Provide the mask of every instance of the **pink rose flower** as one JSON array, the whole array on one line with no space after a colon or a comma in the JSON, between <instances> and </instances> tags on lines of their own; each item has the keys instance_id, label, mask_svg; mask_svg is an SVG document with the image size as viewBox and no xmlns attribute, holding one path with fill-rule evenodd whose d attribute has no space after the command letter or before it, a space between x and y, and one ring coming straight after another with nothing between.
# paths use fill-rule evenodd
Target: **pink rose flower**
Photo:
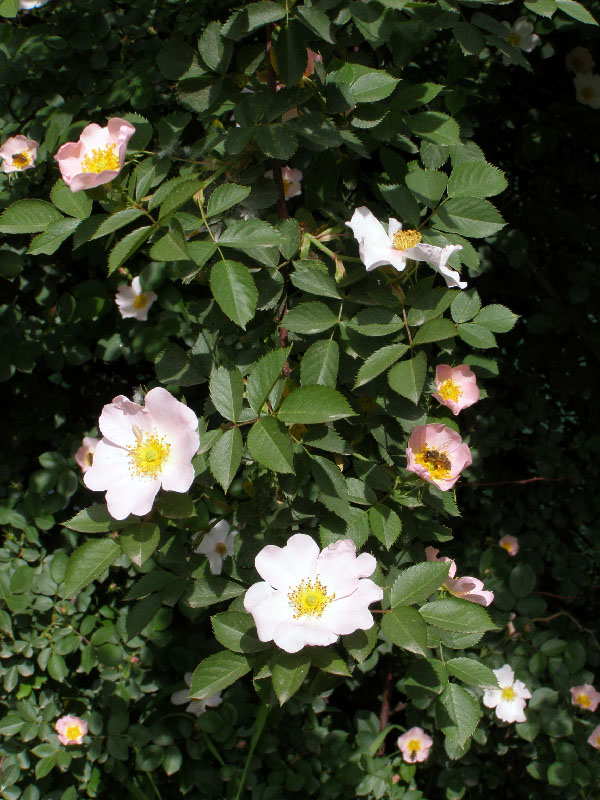
<instances>
[{"instance_id":1,"label":"pink rose flower","mask_svg":"<svg viewBox=\"0 0 600 800\"><path fill-rule=\"evenodd\" d=\"M303 74L304 77L310 77L314 72L314 68L315 63L323 61L323 57L318 53L307 48L307 66Z\"/></svg>"},{"instance_id":2,"label":"pink rose flower","mask_svg":"<svg viewBox=\"0 0 600 800\"><path fill-rule=\"evenodd\" d=\"M171 702L176 705L181 705L187 703L185 711L190 713L197 717L204 713L210 707L217 707L222 703L221 692L209 697L202 699L194 699L190 698L189 690L191 684L193 673L189 672L184 675L184 680L188 688L171 694Z\"/></svg>"},{"instance_id":3,"label":"pink rose flower","mask_svg":"<svg viewBox=\"0 0 600 800\"><path fill-rule=\"evenodd\" d=\"M98 438L85 436L82 441L82 444L76 452L75 455L75 459L82 471L84 473L92 467L93 461L93 456L96 446L100 441Z\"/></svg>"},{"instance_id":4,"label":"pink rose flower","mask_svg":"<svg viewBox=\"0 0 600 800\"><path fill-rule=\"evenodd\" d=\"M433 744L433 739L419 727L413 727L400 736L397 741L397 745L402 754L403 760L409 763L423 762L428 758L429 752Z\"/></svg>"},{"instance_id":5,"label":"pink rose flower","mask_svg":"<svg viewBox=\"0 0 600 800\"><path fill-rule=\"evenodd\" d=\"M2 168L4 173L21 172L34 166L39 145L37 141L30 139L23 135L17 135L7 139L5 143L0 147L0 157L2 160Z\"/></svg>"},{"instance_id":6,"label":"pink rose flower","mask_svg":"<svg viewBox=\"0 0 600 800\"><path fill-rule=\"evenodd\" d=\"M87 125L82 132L77 142L69 142L61 146L54 157L58 163L64 182L70 187L72 192L93 188L111 181L118 175L124 164L128 142L135 131L135 126L123 119L115 117L108 120L107 126L103 128L94 123Z\"/></svg>"},{"instance_id":7,"label":"pink rose flower","mask_svg":"<svg viewBox=\"0 0 600 800\"><path fill-rule=\"evenodd\" d=\"M224 557L231 557L234 552L234 541L239 531L230 531L229 523L223 519L214 525L210 531L205 534L198 547L196 547L195 552L206 555L208 559L211 574L217 575L221 574L223 561Z\"/></svg>"},{"instance_id":8,"label":"pink rose flower","mask_svg":"<svg viewBox=\"0 0 600 800\"><path fill-rule=\"evenodd\" d=\"M595 62L589 49L582 46L577 46L571 50L566 57L565 62L567 69L576 73L585 73L592 72L595 65Z\"/></svg>"},{"instance_id":9,"label":"pink rose flower","mask_svg":"<svg viewBox=\"0 0 600 800\"><path fill-rule=\"evenodd\" d=\"M83 738L87 733L88 729L88 725L86 721L74 715L65 715L57 720L55 727L60 743L64 745L74 744L79 745L83 743Z\"/></svg>"},{"instance_id":10,"label":"pink rose flower","mask_svg":"<svg viewBox=\"0 0 600 800\"><path fill-rule=\"evenodd\" d=\"M117 293L115 297L115 301L123 318L134 318L140 321L147 321L149 309L157 298L157 294L152 291L143 292L141 288L140 277L133 278L131 286L124 284L119 284Z\"/></svg>"},{"instance_id":11,"label":"pink rose flower","mask_svg":"<svg viewBox=\"0 0 600 800\"><path fill-rule=\"evenodd\" d=\"M524 711L527 700L531 698L531 694L527 687L520 680L515 680L514 673L510 665L506 664L501 668L493 670L498 682L499 688L488 688L484 690L483 702L486 707L495 709L497 718L506 722L526 722L526 717Z\"/></svg>"},{"instance_id":12,"label":"pink rose flower","mask_svg":"<svg viewBox=\"0 0 600 800\"><path fill-rule=\"evenodd\" d=\"M369 630L374 623L368 605L383 598L383 590L367 577L376 569L377 561L371 554L363 553L357 557L355 544L350 540L338 540L319 552L319 547L311 537L304 534L294 534L283 548L269 544L259 552L255 560L256 569L264 581L250 586L244 598L244 606L254 619L260 641L265 642L273 640L277 646L289 653L297 652L307 645L325 646L334 643L340 635L347 635L358 629Z\"/></svg>"},{"instance_id":13,"label":"pink rose flower","mask_svg":"<svg viewBox=\"0 0 600 800\"><path fill-rule=\"evenodd\" d=\"M583 684L585 685L571 687L570 691L572 699L572 704L589 711L594 712L600 702L600 694L591 684Z\"/></svg>"},{"instance_id":14,"label":"pink rose flower","mask_svg":"<svg viewBox=\"0 0 600 800\"><path fill-rule=\"evenodd\" d=\"M187 492L194 479L194 469L191 461L199 447L198 422L196 415L192 410L177 400L165 388L157 387L146 394L144 407L121 395L113 399L112 403L104 406L99 421L99 428L104 437L96 447L92 466L84 475L83 480L87 487L95 491L106 491L106 500L109 513L117 520L125 519L129 514L142 516L150 512L156 495L161 487L168 491Z\"/></svg>"},{"instance_id":15,"label":"pink rose flower","mask_svg":"<svg viewBox=\"0 0 600 800\"><path fill-rule=\"evenodd\" d=\"M467 365L460 365L454 368L443 364L436 367L435 383L438 391L432 395L442 404L450 408L454 415L477 402L479 398L479 389L476 382L476 376Z\"/></svg>"},{"instance_id":16,"label":"pink rose flower","mask_svg":"<svg viewBox=\"0 0 600 800\"><path fill-rule=\"evenodd\" d=\"M290 199L301 194L302 190L300 183L301 183L303 175L302 171L298 169L285 166L282 169L282 178L284 190L284 195L286 200ZM269 170L263 176L272 180L273 180L273 171Z\"/></svg>"},{"instance_id":17,"label":"pink rose flower","mask_svg":"<svg viewBox=\"0 0 600 800\"><path fill-rule=\"evenodd\" d=\"M444 491L451 489L458 479L462 470L472 464L472 458L468 446L464 443L458 433L440 423L436 423L415 427L410 435L406 452L407 458L407 469L414 472L427 482L432 483Z\"/></svg>"},{"instance_id":18,"label":"pink rose flower","mask_svg":"<svg viewBox=\"0 0 600 800\"><path fill-rule=\"evenodd\" d=\"M511 556L515 556L519 551L519 545L518 538L514 536L507 534L502 537L498 542L499 546L506 550L507 553Z\"/></svg>"},{"instance_id":19,"label":"pink rose flower","mask_svg":"<svg viewBox=\"0 0 600 800\"><path fill-rule=\"evenodd\" d=\"M459 578L455 578L457 568L455 562L446 557L437 558L438 550L430 546L425 549L427 561L446 562L451 562L448 576L443 585L446 590L453 595L460 598L483 606L487 606L491 604L494 598L494 592L483 590L484 583L476 578L470 576L466 576Z\"/></svg>"},{"instance_id":20,"label":"pink rose flower","mask_svg":"<svg viewBox=\"0 0 600 800\"><path fill-rule=\"evenodd\" d=\"M588 738L586 742L596 749L600 750L600 725L598 725L592 732Z\"/></svg>"}]
</instances>

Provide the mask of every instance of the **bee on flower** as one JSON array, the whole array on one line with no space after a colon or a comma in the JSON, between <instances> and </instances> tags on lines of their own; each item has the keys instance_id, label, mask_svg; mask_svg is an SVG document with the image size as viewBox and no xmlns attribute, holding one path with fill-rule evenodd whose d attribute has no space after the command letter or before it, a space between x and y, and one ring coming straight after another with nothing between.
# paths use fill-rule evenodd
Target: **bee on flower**
<instances>
[{"instance_id":1,"label":"bee on flower","mask_svg":"<svg viewBox=\"0 0 600 800\"><path fill-rule=\"evenodd\" d=\"M413 727L400 736L397 741L397 745L401 752L404 762L411 763L423 762L428 758L430 749L433 745L433 739L419 727Z\"/></svg>"},{"instance_id":2,"label":"bee on flower","mask_svg":"<svg viewBox=\"0 0 600 800\"><path fill-rule=\"evenodd\" d=\"M22 172L27 169L34 167L39 145L37 141L30 139L23 135L18 135L13 137L8 138L4 144L0 147L0 159L2 159L2 168L4 173L8 174L16 172Z\"/></svg>"},{"instance_id":3,"label":"bee on flower","mask_svg":"<svg viewBox=\"0 0 600 800\"><path fill-rule=\"evenodd\" d=\"M424 480L435 485L440 489L444 491L451 489L458 479L463 469L471 465L472 459L469 448L462 440L459 434L441 423L435 423L422 426L415 426L409 438L406 452L407 458L407 469L415 473Z\"/></svg>"}]
</instances>

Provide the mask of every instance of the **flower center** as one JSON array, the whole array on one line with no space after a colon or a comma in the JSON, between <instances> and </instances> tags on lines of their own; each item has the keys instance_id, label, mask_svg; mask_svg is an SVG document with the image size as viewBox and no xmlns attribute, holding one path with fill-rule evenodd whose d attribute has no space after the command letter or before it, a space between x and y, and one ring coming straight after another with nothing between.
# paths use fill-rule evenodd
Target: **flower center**
<instances>
[{"instance_id":1,"label":"flower center","mask_svg":"<svg viewBox=\"0 0 600 800\"><path fill-rule=\"evenodd\" d=\"M83 734L80 726L76 724L75 725L71 725L67 727L66 734L66 738L70 740L74 740L80 738Z\"/></svg>"},{"instance_id":2,"label":"flower center","mask_svg":"<svg viewBox=\"0 0 600 800\"><path fill-rule=\"evenodd\" d=\"M227 546L224 542L220 542L216 544L215 549L216 553L220 555L226 555L227 553Z\"/></svg>"},{"instance_id":3,"label":"flower center","mask_svg":"<svg viewBox=\"0 0 600 800\"><path fill-rule=\"evenodd\" d=\"M136 445L129 450L130 466L131 474L138 477L155 479L161 472L164 464L168 457L171 445L164 438L158 436L156 430L152 433L143 434L139 427L133 425L133 431L136 438Z\"/></svg>"},{"instance_id":4,"label":"flower center","mask_svg":"<svg viewBox=\"0 0 600 800\"><path fill-rule=\"evenodd\" d=\"M90 451L86 453L85 458L85 462L91 467L93 464L93 452Z\"/></svg>"},{"instance_id":5,"label":"flower center","mask_svg":"<svg viewBox=\"0 0 600 800\"><path fill-rule=\"evenodd\" d=\"M502 690L502 699L504 700L511 701L516 697L516 693L512 687L507 687Z\"/></svg>"},{"instance_id":6,"label":"flower center","mask_svg":"<svg viewBox=\"0 0 600 800\"><path fill-rule=\"evenodd\" d=\"M396 249L402 251L413 247L420 243L421 239L421 233L413 229L406 230L400 230L395 233L393 237L393 244Z\"/></svg>"},{"instance_id":7,"label":"flower center","mask_svg":"<svg viewBox=\"0 0 600 800\"><path fill-rule=\"evenodd\" d=\"M430 448L426 443L422 450L415 457L418 464L425 467L433 478L440 479L449 479L452 465L445 451L443 452Z\"/></svg>"},{"instance_id":8,"label":"flower center","mask_svg":"<svg viewBox=\"0 0 600 800\"><path fill-rule=\"evenodd\" d=\"M513 32L509 35L508 40L508 42L512 45L518 47L520 46L521 40L521 36L517 33Z\"/></svg>"},{"instance_id":9,"label":"flower center","mask_svg":"<svg viewBox=\"0 0 600 800\"><path fill-rule=\"evenodd\" d=\"M81 162L82 173L99 173L105 170L119 170L119 158L117 153L115 153L116 145L113 143L109 143L104 148L92 149L91 157L87 152Z\"/></svg>"},{"instance_id":10,"label":"flower center","mask_svg":"<svg viewBox=\"0 0 600 800\"><path fill-rule=\"evenodd\" d=\"M588 85L581 88L581 95L584 100L592 100L595 96L594 88Z\"/></svg>"},{"instance_id":11,"label":"flower center","mask_svg":"<svg viewBox=\"0 0 600 800\"><path fill-rule=\"evenodd\" d=\"M30 153L26 151L21 152L13 154L12 159L12 165L21 169L31 165L32 161Z\"/></svg>"},{"instance_id":12,"label":"flower center","mask_svg":"<svg viewBox=\"0 0 600 800\"><path fill-rule=\"evenodd\" d=\"M135 300L134 298L133 304L134 308L139 309L143 309L148 305L148 301L147 296L143 293L136 295Z\"/></svg>"},{"instance_id":13,"label":"flower center","mask_svg":"<svg viewBox=\"0 0 600 800\"><path fill-rule=\"evenodd\" d=\"M288 593L288 597L291 605L295 607L296 613L293 615L295 620L303 615L320 617L325 609L335 597L335 592L331 595L327 595L327 587L322 584L317 577L314 582L310 580L303 579L297 587Z\"/></svg>"},{"instance_id":14,"label":"flower center","mask_svg":"<svg viewBox=\"0 0 600 800\"><path fill-rule=\"evenodd\" d=\"M443 398L447 400L449 399L457 402L459 397L463 394L462 390L458 384L450 379L446 379L441 385L439 391Z\"/></svg>"},{"instance_id":15,"label":"flower center","mask_svg":"<svg viewBox=\"0 0 600 800\"><path fill-rule=\"evenodd\" d=\"M501 547L507 551L509 554L511 551L511 543L507 541L506 541L501 544Z\"/></svg>"},{"instance_id":16,"label":"flower center","mask_svg":"<svg viewBox=\"0 0 600 800\"><path fill-rule=\"evenodd\" d=\"M416 739L411 739L408 743L408 749L413 756L421 750L421 742Z\"/></svg>"},{"instance_id":17,"label":"flower center","mask_svg":"<svg viewBox=\"0 0 600 800\"><path fill-rule=\"evenodd\" d=\"M588 695L584 693L578 693L575 699L577 704L581 706L586 708L590 706L590 699Z\"/></svg>"}]
</instances>

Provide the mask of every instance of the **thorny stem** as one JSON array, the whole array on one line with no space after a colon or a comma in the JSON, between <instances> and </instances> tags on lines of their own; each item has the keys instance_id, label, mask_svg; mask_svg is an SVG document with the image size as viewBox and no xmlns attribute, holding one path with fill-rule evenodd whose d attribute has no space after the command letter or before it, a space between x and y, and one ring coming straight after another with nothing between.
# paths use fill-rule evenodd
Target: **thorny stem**
<instances>
[{"instance_id":1,"label":"thorny stem","mask_svg":"<svg viewBox=\"0 0 600 800\"><path fill-rule=\"evenodd\" d=\"M457 485L457 488L465 487L484 486L516 485L521 485L539 481L550 482L560 482L568 480L568 477L548 478L541 476L536 476L531 478L519 480L509 480L494 482L468 482Z\"/></svg>"},{"instance_id":2,"label":"thorny stem","mask_svg":"<svg viewBox=\"0 0 600 800\"><path fill-rule=\"evenodd\" d=\"M278 214L280 219L287 219L289 215L286 204L285 191L283 182L281 161L273 157L272 164L273 179L278 190ZM267 90L272 93L276 93L276 76L270 56L270 50L272 45L271 36L272 38L273 24L268 24L266 31L266 45L265 45L267 60Z\"/></svg>"}]
</instances>

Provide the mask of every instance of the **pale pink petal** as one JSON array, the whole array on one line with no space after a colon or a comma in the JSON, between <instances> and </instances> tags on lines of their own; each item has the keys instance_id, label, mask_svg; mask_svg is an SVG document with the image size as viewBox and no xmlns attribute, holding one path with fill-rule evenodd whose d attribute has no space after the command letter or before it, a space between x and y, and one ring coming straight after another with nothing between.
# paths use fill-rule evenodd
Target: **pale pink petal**
<instances>
[{"instance_id":1,"label":"pale pink petal","mask_svg":"<svg viewBox=\"0 0 600 800\"><path fill-rule=\"evenodd\" d=\"M144 433L152 432L153 423L149 412L136 403L122 395L114 398L112 402L104 406L99 420L99 428L103 435L112 442L126 448L134 447L136 440L136 434L133 428L134 425Z\"/></svg>"},{"instance_id":2,"label":"pale pink petal","mask_svg":"<svg viewBox=\"0 0 600 800\"><path fill-rule=\"evenodd\" d=\"M425 553L427 561L432 562L443 562L445 563L450 562L450 566L448 574L448 578L451 579L455 576L457 567L454 561L447 557L437 557L439 550L431 546L425 547Z\"/></svg>"},{"instance_id":3,"label":"pale pink petal","mask_svg":"<svg viewBox=\"0 0 600 800\"><path fill-rule=\"evenodd\" d=\"M513 686L514 691L515 691L519 698L524 699L531 699L531 693L527 687L523 682L519 680L515 680Z\"/></svg>"},{"instance_id":4,"label":"pale pink petal","mask_svg":"<svg viewBox=\"0 0 600 800\"><path fill-rule=\"evenodd\" d=\"M255 560L255 566L260 576L272 586L287 593L290 587L296 587L303 579L314 580L317 573L317 559L319 555L319 547L310 536L303 534L294 534L283 548L273 545L268 545L260 551Z\"/></svg>"},{"instance_id":5,"label":"pale pink petal","mask_svg":"<svg viewBox=\"0 0 600 800\"><path fill-rule=\"evenodd\" d=\"M371 603L380 601L383 597L383 590L370 579L366 578L360 580L356 589L349 595L333 601L325 608L321 616L322 623L330 630L340 635L347 635L358 629L367 630L373 626L373 617L368 607Z\"/></svg>"},{"instance_id":6,"label":"pale pink petal","mask_svg":"<svg viewBox=\"0 0 600 800\"><path fill-rule=\"evenodd\" d=\"M600 725L598 725L592 732L586 741L589 744L596 749L600 749Z\"/></svg>"},{"instance_id":7,"label":"pale pink petal","mask_svg":"<svg viewBox=\"0 0 600 800\"><path fill-rule=\"evenodd\" d=\"M484 689L483 704L489 708L495 708L497 705L501 697L501 689L489 688Z\"/></svg>"},{"instance_id":8,"label":"pale pink petal","mask_svg":"<svg viewBox=\"0 0 600 800\"><path fill-rule=\"evenodd\" d=\"M355 544L350 540L340 540L329 545L319 556L317 562L317 569L320 580L327 588L327 594L335 593L338 599L355 591L360 578L370 576L377 566L376 558L364 552L357 559Z\"/></svg>"},{"instance_id":9,"label":"pale pink petal","mask_svg":"<svg viewBox=\"0 0 600 800\"><path fill-rule=\"evenodd\" d=\"M244 597L244 607L253 617L257 630L259 640L263 642L271 641L277 627L292 617L288 599L286 593L272 589L267 582L259 582L249 587Z\"/></svg>"},{"instance_id":10,"label":"pale pink petal","mask_svg":"<svg viewBox=\"0 0 600 800\"><path fill-rule=\"evenodd\" d=\"M198 424L198 418L193 410L173 397L170 392L161 387L156 387L148 392L145 397L145 407L150 414L154 424L172 445L177 441L179 446L191 457L195 454L199 446L199 437L196 431Z\"/></svg>"},{"instance_id":11,"label":"pale pink petal","mask_svg":"<svg viewBox=\"0 0 600 800\"><path fill-rule=\"evenodd\" d=\"M509 687L514 683L514 672L510 665L507 664L498 669L493 670L496 677L499 685L501 689Z\"/></svg>"},{"instance_id":12,"label":"pale pink petal","mask_svg":"<svg viewBox=\"0 0 600 800\"><path fill-rule=\"evenodd\" d=\"M91 468L91 463L93 460L93 455L97 445L100 440L95 437L89 437L85 436L82 441L82 445L79 447L74 456L77 463L84 473Z\"/></svg>"},{"instance_id":13,"label":"pale pink petal","mask_svg":"<svg viewBox=\"0 0 600 800\"><path fill-rule=\"evenodd\" d=\"M352 230L355 237L359 242L369 239L376 245L389 248L391 244L388 236L383 226L367 207L359 207L355 211L350 221L345 223Z\"/></svg>"},{"instance_id":14,"label":"pale pink petal","mask_svg":"<svg viewBox=\"0 0 600 800\"><path fill-rule=\"evenodd\" d=\"M106 501L109 513L116 519L121 520L132 514L142 517L151 511L156 495L160 488L160 479L148 479L131 479L127 482L113 483L108 487L106 494Z\"/></svg>"},{"instance_id":15,"label":"pale pink petal","mask_svg":"<svg viewBox=\"0 0 600 800\"><path fill-rule=\"evenodd\" d=\"M328 630L317 620L306 622L291 619L279 624L274 632L273 641L279 647L289 653L296 653L305 646L326 646L334 643L337 639L337 635Z\"/></svg>"}]
</instances>

